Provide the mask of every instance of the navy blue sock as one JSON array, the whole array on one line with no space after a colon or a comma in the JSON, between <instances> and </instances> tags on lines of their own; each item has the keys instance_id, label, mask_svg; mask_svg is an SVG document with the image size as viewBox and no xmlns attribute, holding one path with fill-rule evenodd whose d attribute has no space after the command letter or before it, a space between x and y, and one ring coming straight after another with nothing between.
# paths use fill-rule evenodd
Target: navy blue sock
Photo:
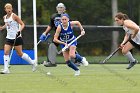
<instances>
[{"instance_id":1,"label":"navy blue sock","mask_svg":"<svg viewBox=\"0 0 140 93\"><path fill-rule=\"evenodd\" d=\"M82 59L82 55L81 57L77 52L75 59L77 60L75 61L81 62L83 58Z\"/></svg>"},{"instance_id":2,"label":"navy blue sock","mask_svg":"<svg viewBox=\"0 0 140 93\"><path fill-rule=\"evenodd\" d=\"M77 66L72 62L69 60L67 61L66 62L68 66L76 71L79 70Z\"/></svg>"}]
</instances>

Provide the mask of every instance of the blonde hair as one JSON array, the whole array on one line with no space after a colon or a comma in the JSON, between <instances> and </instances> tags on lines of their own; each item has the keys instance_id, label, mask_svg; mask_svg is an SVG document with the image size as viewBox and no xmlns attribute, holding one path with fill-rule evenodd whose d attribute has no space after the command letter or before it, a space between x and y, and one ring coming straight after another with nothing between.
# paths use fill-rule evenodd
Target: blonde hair
<instances>
[{"instance_id":1,"label":"blonde hair","mask_svg":"<svg viewBox=\"0 0 140 93\"><path fill-rule=\"evenodd\" d=\"M12 4L8 3L6 3L4 7L4 8L9 7L13 8L12 7Z\"/></svg>"}]
</instances>

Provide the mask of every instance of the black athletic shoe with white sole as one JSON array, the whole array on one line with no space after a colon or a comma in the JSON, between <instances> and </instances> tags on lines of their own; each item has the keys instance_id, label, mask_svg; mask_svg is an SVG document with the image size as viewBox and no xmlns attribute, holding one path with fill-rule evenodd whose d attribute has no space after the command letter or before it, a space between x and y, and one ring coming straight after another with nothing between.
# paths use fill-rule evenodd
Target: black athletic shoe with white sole
<instances>
[{"instance_id":1,"label":"black athletic shoe with white sole","mask_svg":"<svg viewBox=\"0 0 140 93\"><path fill-rule=\"evenodd\" d=\"M130 62L127 68L125 69L130 69L131 68L139 62L136 60L134 62Z\"/></svg>"},{"instance_id":2,"label":"black athletic shoe with white sole","mask_svg":"<svg viewBox=\"0 0 140 93\"><path fill-rule=\"evenodd\" d=\"M50 62L45 62L47 63L43 65L46 67L56 67L57 65L58 64L53 64Z\"/></svg>"}]
</instances>

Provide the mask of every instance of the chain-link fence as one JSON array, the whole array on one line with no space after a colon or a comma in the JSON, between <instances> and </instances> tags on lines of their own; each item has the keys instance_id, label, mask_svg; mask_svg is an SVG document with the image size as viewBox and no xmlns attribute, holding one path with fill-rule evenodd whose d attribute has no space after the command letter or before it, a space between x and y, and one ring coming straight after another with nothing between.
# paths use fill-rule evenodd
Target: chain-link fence
<instances>
[{"instance_id":1,"label":"chain-link fence","mask_svg":"<svg viewBox=\"0 0 140 93\"><path fill-rule=\"evenodd\" d=\"M109 55L112 51L111 50L113 42L112 39L112 33L113 31L117 31L119 33L119 37L117 41L118 45L122 42L124 34L125 34L122 28L122 27L104 26L99 26L85 25L84 28L86 32L85 36L81 37L78 41L77 50L80 54L87 57L92 56L92 57L96 56L100 57ZM34 47L34 35L33 26L31 25L27 25L23 31L22 34L24 42L23 49L32 50ZM38 46L38 57L40 58L45 57L46 60L47 53L48 43L52 41L53 37L53 36L55 32L52 30L51 32L50 30L51 36L51 38L46 42L41 42ZM47 26L45 25L39 25L41 26L37 26L37 34L38 42L40 36L45 30ZM1 49L3 49L3 46L5 41L6 31L2 31L1 34L0 50ZM74 27L74 33L77 37L80 33L80 29L76 27ZM134 49L133 54L137 55L138 54L139 56L139 53L136 49L135 51ZM122 56L121 52L119 50L119 56ZM98 59L90 59L93 60L100 60L100 58ZM59 46L58 49L59 50L60 50ZM60 56L62 56L61 54Z\"/></svg>"}]
</instances>

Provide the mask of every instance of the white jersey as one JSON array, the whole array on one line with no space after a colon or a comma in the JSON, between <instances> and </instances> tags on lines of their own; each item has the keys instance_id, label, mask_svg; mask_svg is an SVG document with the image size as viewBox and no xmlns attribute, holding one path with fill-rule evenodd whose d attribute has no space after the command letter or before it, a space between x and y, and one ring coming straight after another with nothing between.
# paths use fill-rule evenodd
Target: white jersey
<instances>
[{"instance_id":1,"label":"white jersey","mask_svg":"<svg viewBox=\"0 0 140 93\"><path fill-rule=\"evenodd\" d=\"M132 39L136 44L140 45L140 27L139 30L135 37ZM127 34L130 34L128 35L132 34L132 29L130 29L125 26L123 26L123 28Z\"/></svg>"},{"instance_id":2,"label":"white jersey","mask_svg":"<svg viewBox=\"0 0 140 93\"><path fill-rule=\"evenodd\" d=\"M9 18L7 18L7 14L4 18L4 21L6 25L7 33L7 34L6 38L9 39L15 39L17 33L19 29L19 25L18 24L13 18L14 13L13 12Z\"/></svg>"}]
</instances>

